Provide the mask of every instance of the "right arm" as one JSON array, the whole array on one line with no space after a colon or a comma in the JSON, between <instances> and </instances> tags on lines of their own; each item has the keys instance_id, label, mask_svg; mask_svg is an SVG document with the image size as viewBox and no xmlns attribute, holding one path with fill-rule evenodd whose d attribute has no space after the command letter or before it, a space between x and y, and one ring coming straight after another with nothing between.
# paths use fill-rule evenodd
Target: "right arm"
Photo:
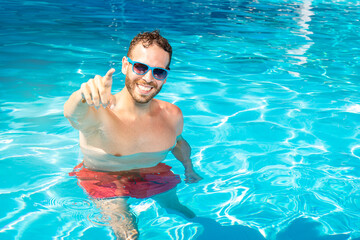
<instances>
[{"instance_id":1,"label":"right arm","mask_svg":"<svg viewBox=\"0 0 360 240\"><path fill-rule=\"evenodd\" d=\"M113 105L115 100L114 96L111 93L112 79L112 75L115 71L114 69L110 69L103 78L97 74L94 79L91 79L87 82L82 84L80 89L72 94L69 98L64 105L64 115L70 122L73 127L81 131L86 131L92 128L97 126L99 122L97 115L97 110L102 104L104 108L109 104Z\"/></svg>"},{"instance_id":2,"label":"right arm","mask_svg":"<svg viewBox=\"0 0 360 240\"><path fill-rule=\"evenodd\" d=\"M85 102L84 104L82 96L80 89L71 95L64 105L64 115L69 121L72 126L76 129L81 131L85 131L91 127L98 125L97 124L96 114L94 108L89 105Z\"/></svg>"}]
</instances>

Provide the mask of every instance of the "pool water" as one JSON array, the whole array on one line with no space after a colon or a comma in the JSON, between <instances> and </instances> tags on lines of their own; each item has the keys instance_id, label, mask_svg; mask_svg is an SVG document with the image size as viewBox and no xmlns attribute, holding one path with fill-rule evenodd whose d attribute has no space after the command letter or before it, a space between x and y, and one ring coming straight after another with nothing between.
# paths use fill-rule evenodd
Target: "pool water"
<instances>
[{"instance_id":1,"label":"pool water","mask_svg":"<svg viewBox=\"0 0 360 240\"><path fill-rule=\"evenodd\" d=\"M53 0L37 1L3 0L0 4L1 22L0 43L0 161L0 239L115 239L108 222L78 185L75 178L67 176L73 167L82 160L78 142L78 134L63 116L63 105L71 93L77 90L83 82L97 74L105 74L110 67L115 67L113 93L124 87L124 77L121 73L121 59L126 53L130 41L138 32L159 29L172 45L174 50L170 76L158 98L174 103L182 109L185 121L184 136L192 147L192 158L196 169L205 179L196 184L179 183L177 191L180 201L192 209L199 217L191 220L167 212L150 199L143 200L131 199L131 207L137 216L141 239L210 239L360 239L360 20L360 1L283 0L245 1L222 0L178 1L151 0L57 1ZM165 162L173 167L174 172L184 177L182 165L170 154Z\"/></svg>"}]
</instances>

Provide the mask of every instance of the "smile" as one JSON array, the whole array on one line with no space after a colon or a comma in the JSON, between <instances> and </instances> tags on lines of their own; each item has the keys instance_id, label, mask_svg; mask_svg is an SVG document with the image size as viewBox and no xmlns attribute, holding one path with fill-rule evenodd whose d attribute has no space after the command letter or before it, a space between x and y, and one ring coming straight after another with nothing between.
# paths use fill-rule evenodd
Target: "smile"
<instances>
[{"instance_id":1,"label":"smile","mask_svg":"<svg viewBox=\"0 0 360 240\"><path fill-rule=\"evenodd\" d=\"M137 84L137 86L141 93L146 93L150 92L153 87L151 86Z\"/></svg>"}]
</instances>

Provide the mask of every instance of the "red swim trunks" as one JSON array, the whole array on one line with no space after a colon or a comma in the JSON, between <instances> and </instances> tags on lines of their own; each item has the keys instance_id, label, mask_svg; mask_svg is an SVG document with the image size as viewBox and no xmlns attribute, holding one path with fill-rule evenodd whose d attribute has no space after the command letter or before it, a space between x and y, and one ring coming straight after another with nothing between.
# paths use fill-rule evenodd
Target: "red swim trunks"
<instances>
[{"instance_id":1,"label":"red swim trunks","mask_svg":"<svg viewBox=\"0 0 360 240\"><path fill-rule=\"evenodd\" d=\"M171 167L163 163L160 163L153 167L127 171L113 172L105 172L93 171L85 168L81 162L74 168L73 172L69 173L70 176L76 176L78 180L78 184L93 198L104 198L123 197L146 198L169 190L175 187L181 181L179 175L175 174L171 171Z\"/></svg>"}]
</instances>

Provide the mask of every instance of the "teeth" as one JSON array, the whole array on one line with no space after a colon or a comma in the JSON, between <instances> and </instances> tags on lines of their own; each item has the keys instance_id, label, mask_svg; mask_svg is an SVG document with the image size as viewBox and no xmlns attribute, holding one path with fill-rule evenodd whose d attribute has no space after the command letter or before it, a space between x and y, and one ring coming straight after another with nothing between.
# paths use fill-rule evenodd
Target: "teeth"
<instances>
[{"instance_id":1,"label":"teeth","mask_svg":"<svg viewBox=\"0 0 360 240\"><path fill-rule=\"evenodd\" d=\"M148 86L138 85L139 88L144 91L149 91L151 88L152 87Z\"/></svg>"}]
</instances>

